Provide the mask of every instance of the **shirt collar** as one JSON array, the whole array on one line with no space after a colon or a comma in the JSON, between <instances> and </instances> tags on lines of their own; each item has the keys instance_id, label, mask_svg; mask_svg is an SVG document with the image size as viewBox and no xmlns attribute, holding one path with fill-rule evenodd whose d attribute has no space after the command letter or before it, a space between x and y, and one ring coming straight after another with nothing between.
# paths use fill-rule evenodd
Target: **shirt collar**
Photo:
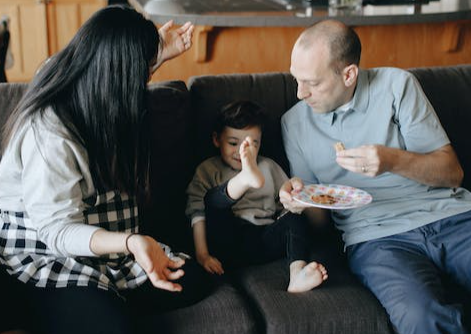
<instances>
[{"instance_id":1,"label":"shirt collar","mask_svg":"<svg viewBox=\"0 0 471 334\"><path fill-rule=\"evenodd\" d=\"M359 69L359 73L357 81L357 85L355 91L353 99L352 98L353 103L351 106L352 109L359 112L366 113L369 103L369 98L370 94L369 93L370 87L368 75L367 71Z\"/></svg>"},{"instance_id":2,"label":"shirt collar","mask_svg":"<svg viewBox=\"0 0 471 334\"><path fill-rule=\"evenodd\" d=\"M313 113L311 109L303 100L305 107L309 110L311 115L322 122L327 123L325 124L333 125L339 114L342 114L348 112L359 112L366 113L369 103L369 92L370 88L369 82L368 75L367 71L359 69L359 71L356 88L353 97L350 101L336 109L326 113L319 114Z\"/></svg>"},{"instance_id":3,"label":"shirt collar","mask_svg":"<svg viewBox=\"0 0 471 334\"><path fill-rule=\"evenodd\" d=\"M369 102L369 87L368 72L359 69L359 73L355 90L353 97L350 101L334 110L331 112L325 114L324 121L328 122L332 126L340 114L344 114L348 112L357 112L366 113Z\"/></svg>"}]
</instances>

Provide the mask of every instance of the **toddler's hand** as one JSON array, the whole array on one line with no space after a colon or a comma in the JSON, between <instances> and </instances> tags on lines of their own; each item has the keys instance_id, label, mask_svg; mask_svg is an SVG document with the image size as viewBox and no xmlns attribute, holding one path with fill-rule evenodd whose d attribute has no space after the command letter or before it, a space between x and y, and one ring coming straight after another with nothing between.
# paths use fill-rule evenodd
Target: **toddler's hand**
<instances>
[{"instance_id":1,"label":"toddler's hand","mask_svg":"<svg viewBox=\"0 0 471 334\"><path fill-rule=\"evenodd\" d=\"M198 261L203 267L206 271L212 274L216 274L220 275L224 274L224 271L221 262L216 258L208 254L208 255L200 257L197 258Z\"/></svg>"}]
</instances>

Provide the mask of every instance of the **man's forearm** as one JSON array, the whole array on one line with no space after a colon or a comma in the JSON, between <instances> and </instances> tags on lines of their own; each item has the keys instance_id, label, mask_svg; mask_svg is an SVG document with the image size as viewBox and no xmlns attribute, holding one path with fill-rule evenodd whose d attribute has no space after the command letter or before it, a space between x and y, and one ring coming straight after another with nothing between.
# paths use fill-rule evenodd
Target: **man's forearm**
<instances>
[{"instance_id":1,"label":"man's forearm","mask_svg":"<svg viewBox=\"0 0 471 334\"><path fill-rule=\"evenodd\" d=\"M460 186L464 174L461 166L454 151L450 144L428 154L422 154L395 149L392 155L392 162L390 172L398 174L405 177L427 185L441 187L456 187Z\"/></svg>"}]
</instances>

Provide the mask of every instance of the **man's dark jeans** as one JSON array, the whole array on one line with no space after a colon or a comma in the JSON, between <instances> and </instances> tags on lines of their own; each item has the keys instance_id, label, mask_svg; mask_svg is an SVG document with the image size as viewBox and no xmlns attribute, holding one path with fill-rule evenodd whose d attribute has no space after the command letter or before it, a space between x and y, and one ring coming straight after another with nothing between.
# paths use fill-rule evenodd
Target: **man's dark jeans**
<instances>
[{"instance_id":1,"label":"man's dark jeans","mask_svg":"<svg viewBox=\"0 0 471 334\"><path fill-rule=\"evenodd\" d=\"M471 293L471 211L440 220L404 233L352 245L347 248L349 263L352 271L376 296L385 308L388 313L393 325L400 334L415 333L419 334L451 333L455 334L468 333L463 324L463 309L461 304L448 302L442 279L444 275Z\"/></svg>"}]
</instances>

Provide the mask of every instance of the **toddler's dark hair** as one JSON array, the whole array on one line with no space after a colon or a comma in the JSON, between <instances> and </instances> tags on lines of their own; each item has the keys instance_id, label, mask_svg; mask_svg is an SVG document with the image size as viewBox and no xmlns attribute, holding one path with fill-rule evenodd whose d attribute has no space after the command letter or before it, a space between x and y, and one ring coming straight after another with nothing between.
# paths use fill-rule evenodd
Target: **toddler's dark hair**
<instances>
[{"instance_id":1,"label":"toddler's dark hair","mask_svg":"<svg viewBox=\"0 0 471 334\"><path fill-rule=\"evenodd\" d=\"M239 100L224 106L217 115L214 130L218 136L221 134L225 127L229 127L237 129L243 129L249 126L259 126L262 131L265 125L265 118L266 118L264 110L261 106L251 101L243 100Z\"/></svg>"}]
</instances>

